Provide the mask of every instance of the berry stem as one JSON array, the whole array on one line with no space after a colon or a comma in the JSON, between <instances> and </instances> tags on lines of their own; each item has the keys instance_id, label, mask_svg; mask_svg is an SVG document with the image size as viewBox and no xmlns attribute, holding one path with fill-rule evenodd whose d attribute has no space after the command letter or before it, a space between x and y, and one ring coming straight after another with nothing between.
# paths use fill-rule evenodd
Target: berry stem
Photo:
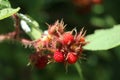
<instances>
[{"instance_id":1,"label":"berry stem","mask_svg":"<svg viewBox=\"0 0 120 80\"><path fill-rule=\"evenodd\" d=\"M76 68L80 77L80 80L85 80L83 76L81 67L79 63L77 62L76 61L75 66Z\"/></svg>"}]
</instances>

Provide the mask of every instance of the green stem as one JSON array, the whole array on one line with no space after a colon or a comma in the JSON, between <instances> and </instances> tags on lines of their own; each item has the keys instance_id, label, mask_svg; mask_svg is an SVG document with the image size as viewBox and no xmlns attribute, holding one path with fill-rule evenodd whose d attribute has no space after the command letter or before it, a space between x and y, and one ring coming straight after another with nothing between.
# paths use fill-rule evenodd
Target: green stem
<instances>
[{"instance_id":1,"label":"green stem","mask_svg":"<svg viewBox=\"0 0 120 80\"><path fill-rule=\"evenodd\" d=\"M75 66L76 68L80 77L80 80L84 80L82 73L81 67L78 62L75 64Z\"/></svg>"}]
</instances>

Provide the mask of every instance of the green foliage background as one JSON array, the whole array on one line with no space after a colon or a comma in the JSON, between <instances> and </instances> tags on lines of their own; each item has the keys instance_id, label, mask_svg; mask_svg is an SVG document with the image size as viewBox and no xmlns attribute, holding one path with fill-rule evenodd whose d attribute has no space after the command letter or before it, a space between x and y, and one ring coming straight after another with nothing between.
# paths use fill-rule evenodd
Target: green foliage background
<instances>
[{"instance_id":1,"label":"green foliage background","mask_svg":"<svg viewBox=\"0 0 120 80\"><path fill-rule=\"evenodd\" d=\"M104 29L112 27L115 25L120 23L120 9L119 11L120 4L119 6L120 2L119 0L103 0L103 3L98 5L92 5L91 10L85 13L81 12L82 8L77 6L73 4L72 0L22 0L8 0L10 1L13 8L21 7L19 8L21 8L19 12L26 14L28 14L37 21L39 22L40 26L43 30L47 29L47 25L45 24L46 22L50 24L54 23L57 19L63 19L64 21L67 25L66 29L69 30L74 29L72 28L76 27L78 31L84 26L87 31L87 35L93 33L95 30L100 29ZM68 68L68 72L66 73L64 66L61 64L55 63L57 64L52 64L48 65L45 69L41 70L35 69L36 68L27 67L28 59L29 55L34 52L32 51L34 50L27 48L23 48L25 47L21 45L22 44L5 41L5 42L0 43L0 80L82 80L81 75L78 74L78 70L74 65L70 65ZM79 61L83 77L83 80L120 80L120 48L119 46L117 47L109 50L103 51L84 51L84 52L86 59L83 61ZM13 23L13 22L11 18L6 18L8 19L0 20L0 34L4 34L14 30ZM28 37L27 35L23 35L23 36Z\"/></svg>"}]
</instances>

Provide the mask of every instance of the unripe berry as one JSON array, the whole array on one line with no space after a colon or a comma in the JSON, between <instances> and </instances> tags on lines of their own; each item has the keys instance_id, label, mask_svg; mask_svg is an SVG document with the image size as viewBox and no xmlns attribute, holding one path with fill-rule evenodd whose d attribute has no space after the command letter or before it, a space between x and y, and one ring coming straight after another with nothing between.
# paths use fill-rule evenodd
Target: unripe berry
<instances>
[{"instance_id":1,"label":"unripe berry","mask_svg":"<svg viewBox=\"0 0 120 80\"><path fill-rule=\"evenodd\" d=\"M40 69L43 69L47 64L48 60L46 56L42 56L38 59L37 60L35 64L36 67Z\"/></svg>"},{"instance_id":2,"label":"unripe berry","mask_svg":"<svg viewBox=\"0 0 120 80\"><path fill-rule=\"evenodd\" d=\"M85 42L85 38L84 37L80 37L80 42Z\"/></svg>"},{"instance_id":3,"label":"unripe berry","mask_svg":"<svg viewBox=\"0 0 120 80\"><path fill-rule=\"evenodd\" d=\"M69 64L73 64L77 61L78 57L76 53L72 52L69 52L67 56L67 60Z\"/></svg>"},{"instance_id":4,"label":"unripe berry","mask_svg":"<svg viewBox=\"0 0 120 80\"><path fill-rule=\"evenodd\" d=\"M64 26L65 28L64 23L61 19L60 23L58 19L54 24L55 25L47 25L49 26L48 33L54 35L58 36L58 32L61 33L65 32L64 31Z\"/></svg>"},{"instance_id":5,"label":"unripe berry","mask_svg":"<svg viewBox=\"0 0 120 80\"><path fill-rule=\"evenodd\" d=\"M62 42L65 46L66 45L74 41L74 37L71 33L67 32L63 34L62 37Z\"/></svg>"},{"instance_id":6,"label":"unripe berry","mask_svg":"<svg viewBox=\"0 0 120 80\"><path fill-rule=\"evenodd\" d=\"M34 53L30 55L29 58L31 63L34 64L35 64L38 58L38 53Z\"/></svg>"},{"instance_id":7,"label":"unripe berry","mask_svg":"<svg viewBox=\"0 0 120 80\"><path fill-rule=\"evenodd\" d=\"M64 60L64 54L63 53L59 51L55 51L55 52L53 57L56 62L63 62Z\"/></svg>"}]
</instances>

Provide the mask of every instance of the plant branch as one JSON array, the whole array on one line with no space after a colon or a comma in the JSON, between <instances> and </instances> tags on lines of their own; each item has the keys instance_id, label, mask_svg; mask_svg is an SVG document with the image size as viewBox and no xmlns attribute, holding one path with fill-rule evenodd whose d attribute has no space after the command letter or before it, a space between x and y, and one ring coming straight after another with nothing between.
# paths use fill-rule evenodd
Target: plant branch
<instances>
[{"instance_id":1,"label":"plant branch","mask_svg":"<svg viewBox=\"0 0 120 80\"><path fill-rule=\"evenodd\" d=\"M14 19L14 25L16 34L15 38L18 39L19 39L20 31L20 27L19 29L20 24L19 26L20 22L20 20L18 16L16 15L18 14L15 14L11 17Z\"/></svg>"},{"instance_id":2,"label":"plant branch","mask_svg":"<svg viewBox=\"0 0 120 80\"><path fill-rule=\"evenodd\" d=\"M26 46L33 46L33 42L35 41L31 41L29 40L24 38L20 38L19 40L15 38L16 36L16 32L14 31L15 32L10 32L7 34L1 34L0 37L0 42L2 42L6 40L18 41L19 42Z\"/></svg>"}]
</instances>

